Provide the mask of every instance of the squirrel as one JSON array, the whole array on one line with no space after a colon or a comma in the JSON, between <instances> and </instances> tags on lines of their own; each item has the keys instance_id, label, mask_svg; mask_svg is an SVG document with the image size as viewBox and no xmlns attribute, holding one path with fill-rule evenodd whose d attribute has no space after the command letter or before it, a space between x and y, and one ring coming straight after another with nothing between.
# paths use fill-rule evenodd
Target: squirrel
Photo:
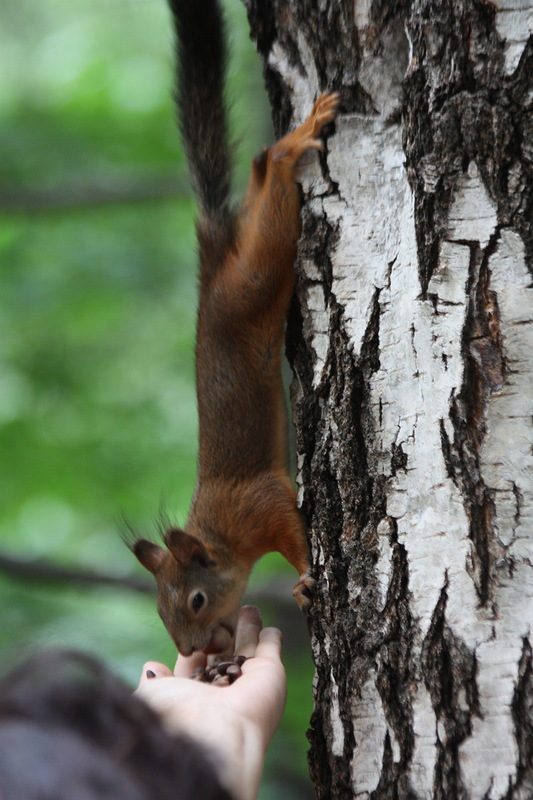
<instances>
[{"instance_id":1,"label":"squirrel","mask_svg":"<svg viewBox=\"0 0 533 800\"><path fill-rule=\"evenodd\" d=\"M281 374L281 355L285 323L296 280L294 265L301 228L299 189L295 182L295 166L308 149L323 150L323 127L335 119L339 95L321 93L304 123L254 159L246 195L238 213L230 204L230 153L224 97L226 49L222 12L217 0L169 0L176 35L178 115L192 182L198 204L197 233L200 265L196 355L196 382L199 419L199 444L197 482L185 527L168 527L163 536L164 547L142 538L129 543L134 555L155 577L158 590L158 611L180 654L226 652L233 644L238 612L253 564L265 553L278 550L300 574L293 593L301 609L308 609L313 586L305 524L297 507L295 490L287 469L287 434Z\"/></svg>"}]
</instances>

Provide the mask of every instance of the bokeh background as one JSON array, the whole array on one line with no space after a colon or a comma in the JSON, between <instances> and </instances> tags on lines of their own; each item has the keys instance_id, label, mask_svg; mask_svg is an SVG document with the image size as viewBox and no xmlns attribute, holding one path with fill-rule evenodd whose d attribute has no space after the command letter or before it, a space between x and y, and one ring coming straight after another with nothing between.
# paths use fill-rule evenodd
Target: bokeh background
<instances>
[{"instance_id":1,"label":"bokeh background","mask_svg":"<svg viewBox=\"0 0 533 800\"><path fill-rule=\"evenodd\" d=\"M145 535L154 536L161 513L177 523L184 522L195 478L196 430L193 353L196 294L194 207L174 120L172 39L165 0L0 0L0 644L3 669L40 647L76 647L100 656L132 686L136 683L142 663L150 657L171 664L176 655L155 611L154 596L129 586L131 580L150 582L119 538L123 518ZM307 772L305 735L312 707L312 670L306 626L289 594L295 572L275 554L259 562L246 599L261 606L266 623L283 628L290 698L282 727L269 752L260 799L313 797ZM269 110L262 84L260 64L248 35L245 11L239 0L227 0L226 6L232 56L229 71L232 128L237 146L235 191L242 194L252 156L272 139Z\"/></svg>"}]
</instances>

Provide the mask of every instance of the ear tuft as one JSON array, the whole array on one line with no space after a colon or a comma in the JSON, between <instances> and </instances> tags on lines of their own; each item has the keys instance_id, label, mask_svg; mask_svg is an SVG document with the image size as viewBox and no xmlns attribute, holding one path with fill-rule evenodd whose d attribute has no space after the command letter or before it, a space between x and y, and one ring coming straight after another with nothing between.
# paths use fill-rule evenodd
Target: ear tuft
<instances>
[{"instance_id":1,"label":"ear tuft","mask_svg":"<svg viewBox=\"0 0 533 800\"><path fill-rule=\"evenodd\" d=\"M207 550L202 542L182 529L176 528L171 528L166 531L163 538L166 545L176 560L184 565L186 565L192 561L196 561L206 568L211 567L216 565L209 555Z\"/></svg>"},{"instance_id":2,"label":"ear tuft","mask_svg":"<svg viewBox=\"0 0 533 800\"><path fill-rule=\"evenodd\" d=\"M165 556L165 550L158 545L146 539L136 539L131 545L131 550L142 565L150 572L155 575L162 563Z\"/></svg>"}]
</instances>

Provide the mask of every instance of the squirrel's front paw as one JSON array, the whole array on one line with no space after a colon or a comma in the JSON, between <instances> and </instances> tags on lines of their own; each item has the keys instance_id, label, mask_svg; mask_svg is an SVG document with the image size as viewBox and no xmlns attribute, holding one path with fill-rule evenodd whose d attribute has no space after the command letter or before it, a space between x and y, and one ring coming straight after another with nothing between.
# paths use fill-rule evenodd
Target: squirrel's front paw
<instances>
[{"instance_id":1,"label":"squirrel's front paw","mask_svg":"<svg viewBox=\"0 0 533 800\"><path fill-rule=\"evenodd\" d=\"M313 578L307 572L300 575L299 579L294 588L292 593L296 600L301 610L305 613L309 610L312 602L312 598L316 584L316 580Z\"/></svg>"}]
</instances>

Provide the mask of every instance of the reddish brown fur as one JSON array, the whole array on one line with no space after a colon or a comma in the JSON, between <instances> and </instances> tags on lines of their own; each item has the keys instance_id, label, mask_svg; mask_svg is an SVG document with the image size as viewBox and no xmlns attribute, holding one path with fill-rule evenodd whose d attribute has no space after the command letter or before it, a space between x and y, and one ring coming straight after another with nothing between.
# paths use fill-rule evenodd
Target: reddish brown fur
<instances>
[{"instance_id":1,"label":"reddish brown fur","mask_svg":"<svg viewBox=\"0 0 533 800\"><path fill-rule=\"evenodd\" d=\"M218 519L237 479L242 496L238 511L254 519L261 534L243 537L229 518L223 531L218 525L217 537L225 538L235 557L243 558L250 564L269 550L281 551L302 575L308 571L308 557L303 524L296 507L294 490L287 474L287 440L281 372L281 352L286 318L295 283L294 261L301 228L299 191L294 181L294 170L302 154L311 147L320 148L319 136L325 123L333 119L337 103L336 95L322 95L317 101L309 118L295 131L286 136L254 161L248 190L239 219L235 246L227 255L224 265L201 290L197 353L198 398L200 422L198 487L187 527L202 529L204 520L214 508Z\"/></svg>"},{"instance_id":2,"label":"reddish brown fur","mask_svg":"<svg viewBox=\"0 0 533 800\"><path fill-rule=\"evenodd\" d=\"M158 583L160 612L181 653L196 649L221 649L220 623L231 631L252 564L262 555L273 550L281 552L300 574L293 594L302 608L307 608L314 581L309 574L309 557L304 525L296 504L295 490L287 471L287 439L281 373L281 353L286 317L295 285L294 261L301 228L299 191L294 181L295 168L301 155L310 148L321 149L319 137L325 124L334 119L338 101L337 94L323 95L317 99L308 120L254 160L251 176L234 235L223 237L198 224L202 263L196 358L199 423L199 455L197 484L185 532L176 532L169 550L137 543L135 552L143 564L155 574ZM186 607L195 590L206 596L202 613ZM226 241L220 253L214 245Z\"/></svg>"}]
</instances>

